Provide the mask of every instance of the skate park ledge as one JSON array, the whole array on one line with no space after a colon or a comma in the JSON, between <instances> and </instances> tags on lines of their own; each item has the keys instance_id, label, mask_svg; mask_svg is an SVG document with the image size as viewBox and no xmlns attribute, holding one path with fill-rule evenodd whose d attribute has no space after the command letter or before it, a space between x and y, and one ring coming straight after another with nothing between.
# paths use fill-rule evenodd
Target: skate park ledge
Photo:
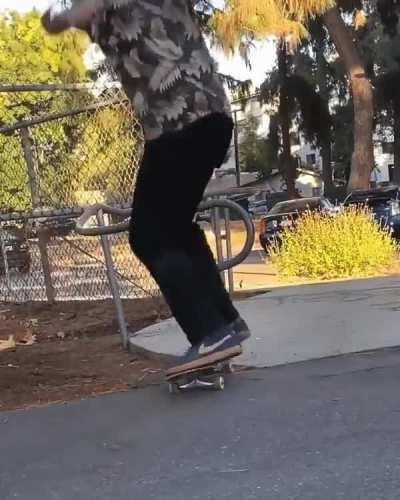
<instances>
[{"instance_id":1,"label":"skate park ledge","mask_svg":"<svg viewBox=\"0 0 400 500\"><path fill-rule=\"evenodd\" d=\"M244 345L244 353L234 361L244 367L267 367L321 358L400 346L400 280L395 278L380 278L334 283L280 288L240 301L235 304L252 331L252 336ZM174 319L169 319L144 329L130 337L130 350L171 361L182 354L189 345L186 338Z\"/></svg>"}]
</instances>

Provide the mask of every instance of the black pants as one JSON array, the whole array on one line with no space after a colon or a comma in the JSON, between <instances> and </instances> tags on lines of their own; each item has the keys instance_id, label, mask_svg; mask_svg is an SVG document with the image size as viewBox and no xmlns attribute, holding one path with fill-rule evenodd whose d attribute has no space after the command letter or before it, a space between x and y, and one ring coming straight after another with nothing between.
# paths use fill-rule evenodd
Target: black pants
<instances>
[{"instance_id":1,"label":"black pants","mask_svg":"<svg viewBox=\"0 0 400 500\"><path fill-rule=\"evenodd\" d=\"M130 234L130 243L133 251L149 270L160 288L173 314L192 345L200 342L205 336L237 319L238 315L223 284L214 259L203 232L193 220L196 210L214 170L222 165L232 138L233 122L226 114L216 113L199 120L180 131L165 134L156 140L147 142L135 189Z\"/></svg>"}]
</instances>

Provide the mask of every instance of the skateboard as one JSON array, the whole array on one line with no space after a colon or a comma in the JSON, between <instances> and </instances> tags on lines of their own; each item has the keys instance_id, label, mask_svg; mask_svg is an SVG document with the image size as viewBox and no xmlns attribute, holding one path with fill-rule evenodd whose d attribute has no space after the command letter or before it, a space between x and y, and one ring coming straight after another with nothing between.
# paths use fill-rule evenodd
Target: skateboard
<instances>
[{"instance_id":1,"label":"skateboard","mask_svg":"<svg viewBox=\"0 0 400 500\"><path fill-rule=\"evenodd\" d=\"M225 379L224 375L233 373L232 359L238 356L242 353L242 348L238 346L225 352L218 353L213 357L203 364L191 367L189 366L181 370L178 368L172 368L166 372L166 380L169 385L169 393L176 394L182 391L197 388L206 388L223 391L225 387Z\"/></svg>"}]
</instances>

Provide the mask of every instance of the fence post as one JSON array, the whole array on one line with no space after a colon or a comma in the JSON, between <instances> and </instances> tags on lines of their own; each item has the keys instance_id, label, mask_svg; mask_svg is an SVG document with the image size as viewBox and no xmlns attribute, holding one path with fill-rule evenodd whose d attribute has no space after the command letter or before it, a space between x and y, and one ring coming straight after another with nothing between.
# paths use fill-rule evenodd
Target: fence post
<instances>
[{"instance_id":1,"label":"fence post","mask_svg":"<svg viewBox=\"0 0 400 500\"><path fill-rule=\"evenodd\" d=\"M228 208L224 208L225 228L226 252L228 261L232 258L232 238L230 216L230 212ZM227 270L228 278L228 289L231 296L234 292L234 282L233 269L231 268Z\"/></svg>"},{"instance_id":2,"label":"fence post","mask_svg":"<svg viewBox=\"0 0 400 500\"><path fill-rule=\"evenodd\" d=\"M222 239L221 230L221 219L219 207L215 207L212 212L212 225L216 242L217 259L217 263L220 264L222 263L224 258L223 253ZM226 279L225 271L221 271L221 278L226 286Z\"/></svg>"},{"instance_id":3,"label":"fence post","mask_svg":"<svg viewBox=\"0 0 400 500\"><path fill-rule=\"evenodd\" d=\"M41 203L38 182L38 176L35 163L35 158L32 144L32 140L28 128L20 128L20 134L22 146L27 169L33 209L40 208ZM51 266L47 249L48 237L48 232L46 228L41 227L39 222L38 231L38 243L42 268L44 277L47 301L51 304L55 302L55 292L52 281L51 274Z\"/></svg>"},{"instance_id":4,"label":"fence post","mask_svg":"<svg viewBox=\"0 0 400 500\"><path fill-rule=\"evenodd\" d=\"M235 161L235 165L236 181L237 187L241 187L240 166L240 160L239 141L239 137L238 122L237 115L238 111L236 109L233 113L234 115L234 141Z\"/></svg>"},{"instance_id":5,"label":"fence post","mask_svg":"<svg viewBox=\"0 0 400 500\"><path fill-rule=\"evenodd\" d=\"M126 321L117 277L113 259L109 236L102 234L100 238L106 265L106 270L112 294L117 313L117 317L120 329L120 335L125 349L129 349L129 333ZM97 222L99 227L102 227L106 225L103 211L99 210L97 214Z\"/></svg>"},{"instance_id":6,"label":"fence post","mask_svg":"<svg viewBox=\"0 0 400 500\"><path fill-rule=\"evenodd\" d=\"M9 268L6 247L3 235L3 231L1 231L2 228L0 227L0 248L3 259L4 267L5 274L7 283L7 287L11 290L11 285Z\"/></svg>"}]
</instances>

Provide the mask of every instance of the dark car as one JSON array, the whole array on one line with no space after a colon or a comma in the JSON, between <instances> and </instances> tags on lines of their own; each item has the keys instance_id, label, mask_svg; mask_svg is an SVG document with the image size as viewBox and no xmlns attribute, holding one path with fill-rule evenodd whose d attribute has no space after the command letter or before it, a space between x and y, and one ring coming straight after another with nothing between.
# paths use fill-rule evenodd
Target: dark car
<instances>
[{"instance_id":1,"label":"dark car","mask_svg":"<svg viewBox=\"0 0 400 500\"><path fill-rule=\"evenodd\" d=\"M49 237L65 237L70 235L75 229L76 221L76 217L66 216L59 216L55 217L46 217L35 219L29 222L26 227L26 231L29 238L38 238L38 230L40 227L45 230Z\"/></svg>"},{"instance_id":2,"label":"dark car","mask_svg":"<svg viewBox=\"0 0 400 500\"><path fill-rule=\"evenodd\" d=\"M293 224L296 219L302 214L307 211L320 211L335 214L336 209L328 199L323 197L315 197L313 198L304 198L281 202L274 205L264 218L262 218L260 228L260 242L263 249L267 252L269 246L273 243L280 243L282 240L282 234L285 228Z\"/></svg>"},{"instance_id":3,"label":"dark car","mask_svg":"<svg viewBox=\"0 0 400 500\"><path fill-rule=\"evenodd\" d=\"M354 191L348 195L344 202L344 206L359 205L366 206L372 211L377 222L383 227L388 229L396 239L400 240L400 188L395 186L390 186L383 188L379 188L367 190L360 190Z\"/></svg>"},{"instance_id":4,"label":"dark car","mask_svg":"<svg viewBox=\"0 0 400 500\"><path fill-rule=\"evenodd\" d=\"M29 272L31 264L31 258L27 240L23 229L12 226L0 228L0 275L5 275L7 268L10 270L16 270L22 273L26 273Z\"/></svg>"},{"instance_id":5,"label":"dark car","mask_svg":"<svg viewBox=\"0 0 400 500\"><path fill-rule=\"evenodd\" d=\"M57 237L55 236L61 237L65 237L70 235L75 229L76 219L71 217L58 217L56 218L52 218L46 219L46 223L44 225L49 232L50 236Z\"/></svg>"}]
</instances>

